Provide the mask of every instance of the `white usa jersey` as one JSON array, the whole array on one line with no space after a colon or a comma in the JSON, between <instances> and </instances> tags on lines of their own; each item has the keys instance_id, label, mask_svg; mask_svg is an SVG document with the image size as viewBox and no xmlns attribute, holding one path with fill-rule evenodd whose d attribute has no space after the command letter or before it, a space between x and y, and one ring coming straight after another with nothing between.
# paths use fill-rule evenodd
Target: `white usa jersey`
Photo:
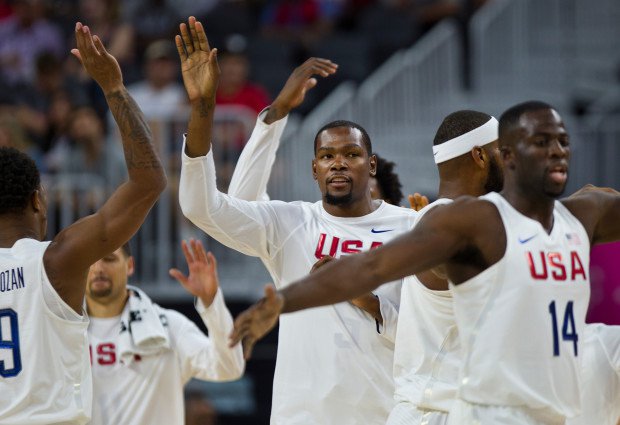
<instances>
[{"instance_id":1,"label":"white usa jersey","mask_svg":"<svg viewBox=\"0 0 620 425\"><path fill-rule=\"evenodd\" d=\"M609 326L602 324L592 324L586 325L582 348L583 354L581 359L582 363L582 413L577 417L566 421L567 425L617 425L620 420L620 326Z\"/></svg>"},{"instance_id":2,"label":"white usa jersey","mask_svg":"<svg viewBox=\"0 0 620 425\"><path fill-rule=\"evenodd\" d=\"M20 239L12 248L0 248L0 395L0 423L13 425L58 424L82 424L87 422L91 412L92 394L91 371L88 352L87 330L88 318L79 315L64 302L56 292L47 278L43 263L43 255L49 244L31 239Z\"/></svg>"},{"instance_id":3,"label":"white usa jersey","mask_svg":"<svg viewBox=\"0 0 620 425\"><path fill-rule=\"evenodd\" d=\"M455 315L460 336L463 356L458 397L468 403L487 405L517 407L534 410L542 416L553 418L573 417L580 412L580 367L581 345L589 296L589 263L590 247L588 235L582 225L559 201L555 201L552 232L548 235L539 222L520 214L500 194L491 193L482 197L496 205L503 222L506 236L506 252L499 261L473 278L458 285L452 285Z\"/></svg>"},{"instance_id":4,"label":"white usa jersey","mask_svg":"<svg viewBox=\"0 0 620 425\"><path fill-rule=\"evenodd\" d=\"M277 425L329 425L384 424L393 405L393 342L378 334L375 321L371 316L346 302L284 315L280 319L278 354L274 382L271 423ZM366 216L349 218L336 217L327 213L320 202L250 202L230 197L216 190L212 152L205 157L189 158L184 154L180 188L180 203L185 215L208 234L228 246L248 255L260 257L268 269L277 287L281 288L307 275L314 263L324 255L336 257L353 254L377 247L411 228L417 214L409 209L383 203L374 211ZM400 297L400 282L384 285L375 292L380 296L382 316L396 315Z\"/></svg>"},{"instance_id":5,"label":"white usa jersey","mask_svg":"<svg viewBox=\"0 0 620 425\"><path fill-rule=\"evenodd\" d=\"M405 277L402 287L394 356L395 398L397 402L406 402L425 410L449 411L450 406L456 395L460 358L460 344L453 310L451 290L437 291L428 289L414 276ZM427 212L434 207L452 202L452 199L440 198L420 211L416 223Z\"/></svg>"}]
</instances>

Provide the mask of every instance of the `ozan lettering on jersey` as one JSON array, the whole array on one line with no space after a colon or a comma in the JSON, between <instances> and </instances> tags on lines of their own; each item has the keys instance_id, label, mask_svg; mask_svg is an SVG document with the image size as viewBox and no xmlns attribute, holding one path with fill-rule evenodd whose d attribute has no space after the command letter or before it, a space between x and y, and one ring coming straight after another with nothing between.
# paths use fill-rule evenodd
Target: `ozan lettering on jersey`
<instances>
[{"instance_id":1,"label":"ozan lettering on jersey","mask_svg":"<svg viewBox=\"0 0 620 425\"><path fill-rule=\"evenodd\" d=\"M570 258L564 258L560 252L525 252L531 276L534 280L547 280L564 281L568 280L573 281L578 277L586 279L586 271L577 251L570 251Z\"/></svg>"},{"instance_id":2,"label":"ozan lettering on jersey","mask_svg":"<svg viewBox=\"0 0 620 425\"><path fill-rule=\"evenodd\" d=\"M0 292L5 292L23 288L25 287L24 276L23 271L23 267L6 270L0 273Z\"/></svg>"},{"instance_id":3,"label":"ozan lettering on jersey","mask_svg":"<svg viewBox=\"0 0 620 425\"><path fill-rule=\"evenodd\" d=\"M375 248L382 245L382 242L373 241L369 247L365 247L363 241L359 240L342 240L337 237L332 237L330 242L326 243L327 237L326 233L321 233L318 242L315 252L315 258L320 259L327 255L337 258L339 254L352 254Z\"/></svg>"}]
</instances>

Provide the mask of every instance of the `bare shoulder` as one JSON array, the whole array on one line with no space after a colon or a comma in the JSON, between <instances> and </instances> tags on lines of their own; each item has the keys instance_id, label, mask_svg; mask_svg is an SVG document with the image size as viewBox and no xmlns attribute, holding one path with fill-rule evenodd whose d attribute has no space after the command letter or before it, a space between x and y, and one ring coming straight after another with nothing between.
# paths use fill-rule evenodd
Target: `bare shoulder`
<instances>
[{"instance_id":1,"label":"bare shoulder","mask_svg":"<svg viewBox=\"0 0 620 425\"><path fill-rule=\"evenodd\" d=\"M478 224L487 220L499 219L499 213L493 203L485 199L471 196L462 196L455 199L453 202L435 206L426 214L430 217L439 217L451 223L459 225L467 225Z\"/></svg>"},{"instance_id":2,"label":"bare shoulder","mask_svg":"<svg viewBox=\"0 0 620 425\"><path fill-rule=\"evenodd\" d=\"M589 235L592 242L603 242L616 240L620 231L620 225L620 193L614 189L587 185L569 197L561 200L561 202L582 224Z\"/></svg>"}]
</instances>

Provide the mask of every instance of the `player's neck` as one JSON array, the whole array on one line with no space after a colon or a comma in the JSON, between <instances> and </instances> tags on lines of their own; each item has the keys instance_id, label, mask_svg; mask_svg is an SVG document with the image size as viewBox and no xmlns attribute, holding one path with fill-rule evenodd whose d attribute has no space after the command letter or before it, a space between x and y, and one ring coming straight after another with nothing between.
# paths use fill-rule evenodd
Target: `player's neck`
<instances>
[{"instance_id":1,"label":"player's neck","mask_svg":"<svg viewBox=\"0 0 620 425\"><path fill-rule=\"evenodd\" d=\"M372 200L369 192L367 198L366 196L359 200L345 205L336 205L330 204L323 200L322 205L326 212L333 216L340 217L361 217L371 213L377 209L381 205L381 201Z\"/></svg>"},{"instance_id":2,"label":"player's neck","mask_svg":"<svg viewBox=\"0 0 620 425\"><path fill-rule=\"evenodd\" d=\"M461 178L455 180L445 179L440 179L440 183L438 193L439 198L455 199L461 196L480 196L486 193L483 187L474 180L465 179L461 177Z\"/></svg>"},{"instance_id":3,"label":"player's neck","mask_svg":"<svg viewBox=\"0 0 620 425\"><path fill-rule=\"evenodd\" d=\"M522 193L517 189L511 190L506 188L500 193L519 213L533 220L538 221L549 234L553 227L553 215L555 199L546 195L542 196L533 196L531 192L527 193Z\"/></svg>"},{"instance_id":4,"label":"player's neck","mask_svg":"<svg viewBox=\"0 0 620 425\"><path fill-rule=\"evenodd\" d=\"M112 299L102 300L95 300L89 297L86 298L87 304L87 310L90 317L99 318L109 318L119 316L125 307L129 295L125 292L124 295Z\"/></svg>"},{"instance_id":5,"label":"player's neck","mask_svg":"<svg viewBox=\"0 0 620 425\"><path fill-rule=\"evenodd\" d=\"M0 248L11 248L19 239L30 238L37 240L39 240L39 236L33 228L22 220L18 220L7 217L3 217L0 221Z\"/></svg>"}]
</instances>

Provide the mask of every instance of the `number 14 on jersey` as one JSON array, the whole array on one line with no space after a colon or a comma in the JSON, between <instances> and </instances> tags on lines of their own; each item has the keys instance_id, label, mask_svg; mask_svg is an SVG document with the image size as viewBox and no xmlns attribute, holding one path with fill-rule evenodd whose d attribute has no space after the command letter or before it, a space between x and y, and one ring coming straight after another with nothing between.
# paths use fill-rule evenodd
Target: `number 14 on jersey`
<instances>
[{"instance_id":1,"label":"number 14 on jersey","mask_svg":"<svg viewBox=\"0 0 620 425\"><path fill-rule=\"evenodd\" d=\"M561 337L562 341L567 341L572 342L573 347L574 356L578 356L578 336L575 325L573 310L573 301L568 301L565 308L561 327ZM560 356L560 331L558 319L559 311L560 306L556 310L556 302L552 301L549 305L549 312L551 316L551 320L553 339L553 356Z\"/></svg>"}]
</instances>

